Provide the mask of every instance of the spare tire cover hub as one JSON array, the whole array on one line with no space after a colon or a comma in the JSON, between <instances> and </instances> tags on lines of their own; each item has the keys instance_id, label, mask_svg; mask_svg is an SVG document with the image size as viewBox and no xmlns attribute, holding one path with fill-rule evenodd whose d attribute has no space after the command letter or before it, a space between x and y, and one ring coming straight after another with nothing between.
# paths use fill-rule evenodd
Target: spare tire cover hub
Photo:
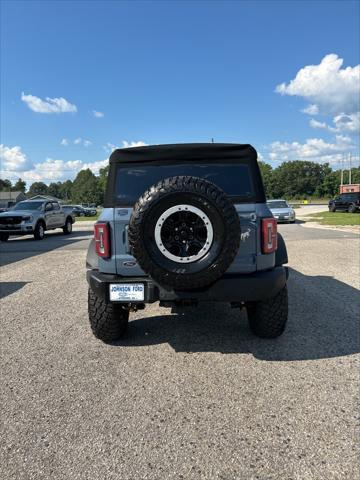
<instances>
[{"instance_id":1,"label":"spare tire cover hub","mask_svg":"<svg viewBox=\"0 0 360 480\"><path fill-rule=\"evenodd\" d=\"M192 263L202 258L210 250L213 240L214 233L212 224L209 218L201 209L189 204L181 204L169 208L158 218L155 228L155 241L158 248L165 257L175 262L182 263Z\"/></svg>"}]
</instances>

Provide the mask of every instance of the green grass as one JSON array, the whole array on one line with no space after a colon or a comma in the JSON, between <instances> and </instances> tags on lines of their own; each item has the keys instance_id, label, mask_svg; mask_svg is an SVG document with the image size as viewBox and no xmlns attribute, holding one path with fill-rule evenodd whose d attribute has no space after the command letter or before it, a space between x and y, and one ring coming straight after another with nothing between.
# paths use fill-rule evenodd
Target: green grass
<instances>
[{"instance_id":1,"label":"green grass","mask_svg":"<svg viewBox=\"0 0 360 480\"><path fill-rule=\"evenodd\" d=\"M98 219L99 215L99 214L95 216L85 216L75 217L76 222L87 221L96 221Z\"/></svg>"},{"instance_id":2,"label":"green grass","mask_svg":"<svg viewBox=\"0 0 360 480\"><path fill-rule=\"evenodd\" d=\"M307 215L308 221L315 221L323 225L330 225L339 226L343 225L350 226L360 226L360 214L358 213L332 212L325 211L321 212Z\"/></svg>"}]
</instances>

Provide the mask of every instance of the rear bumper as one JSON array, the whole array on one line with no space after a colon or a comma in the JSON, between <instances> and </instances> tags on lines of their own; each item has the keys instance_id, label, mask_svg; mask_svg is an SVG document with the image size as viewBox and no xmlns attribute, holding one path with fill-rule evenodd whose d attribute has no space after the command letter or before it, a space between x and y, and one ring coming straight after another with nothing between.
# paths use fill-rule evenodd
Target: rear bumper
<instances>
[{"instance_id":1,"label":"rear bumper","mask_svg":"<svg viewBox=\"0 0 360 480\"><path fill-rule=\"evenodd\" d=\"M288 277L288 271L286 267L278 266L271 270L263 271L245 275L226 275L211 285L205 288L188 291L184 291L168 290L158 284L148 277L122 277L118 275L105 274L95 270L87 270L87 280L90 287L96 295L108 302L109 302L109 283L144 283L145 287L145 298L143 303L152 303L158 301L166 302L187 301L205 301L230 302L245 302L261 300L275 296L285 285Z\"/></svg>"}]
</instances>

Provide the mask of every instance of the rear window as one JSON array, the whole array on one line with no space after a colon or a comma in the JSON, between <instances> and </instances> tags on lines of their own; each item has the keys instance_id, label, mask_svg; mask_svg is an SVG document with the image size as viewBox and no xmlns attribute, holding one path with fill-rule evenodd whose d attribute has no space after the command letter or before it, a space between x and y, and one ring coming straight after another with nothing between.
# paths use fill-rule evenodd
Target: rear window
<instances>
[{"instance_id":1,"label":"rear window","mask_svg":"<svg viewBox=\"0 0 360 480\"><path fill-rule=\"evenodd\" d=\"M185 164L163 165L159 166L155 165L144 165L118 166L116 173L115 186L115 200L117 205L122 206L128 206L133 205L142 194L152 185L156 184L163 179L175 176L191 176L203 178L214 183L225 191L228 195L234 199L246 200L250 201L254 196L254 190L248 165L238 164L225 164L212 163L210 164Z\"/></svg>"},{"instance_id":2,"label":"rear window","mask_svg":"<svg viewBox=\"0 0 360 480\"><path fill-rule=\"evenodd\" d=\"M353 192L355 193L350 193L344 194L342 198L346 200L355 200L359 198L360 198L360 193L359 193Z\"/></svg>"},{"instance_id":3,"label":"rear window","mask_svg":"<svg viewBox=\"0 0 360 480\"><path fill-rule=\"evenodd\" d=\"M276 209L287 208L289 207L286 201L271 201L267 203L270 209Z\"/></svg>"}]
</instances>

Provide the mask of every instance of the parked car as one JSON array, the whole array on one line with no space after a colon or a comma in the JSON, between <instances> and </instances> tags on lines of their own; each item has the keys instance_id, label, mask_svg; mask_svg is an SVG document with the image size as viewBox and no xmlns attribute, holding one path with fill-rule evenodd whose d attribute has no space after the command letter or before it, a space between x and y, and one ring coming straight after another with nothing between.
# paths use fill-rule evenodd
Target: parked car
<instances>
[{"instance_id":1,"label":"parked car","mask_svg":"<svg viewBox=\"0 0 360 480\"><path fill-rule=\"evenodd\" d=\"M80 205L63 205L63 209L68 210L72 210L75 216L79 217L80 216L90 216L90 212L86 209Z\"/></svg>"},{"instance_id":2,"label":"parked car","mask_svg":"<svg viewBox=\"0 0 360 480\"><path fill-rule=\"evenodd\" d=\"M329 211L333 212L338 211L345 211L350 213L354 213L360 210L360 192L351 192L349 193L343 193L339 195L333 199L329 201L328 205Z\"/></svg>"},{"instance_id":3,"label":"parked car","mask_svg":"<svg viewBox=\"0 0 360 480\"><path fill-rule=\"evenodd\" d=\"M63 205L64 210L69 210L71 209L76 217L91 217L96 216L97 212L96 208L86 208L81 205Z\"/></svg>"},{"instance_id":4,"label":"parked car","mask_svg":"<svg viewBox=\"0 0 360 480\"><path fill-rule=\"evenodd\" d=\"M105 196L104 208L95 226L94 237L89 246L87 257L88 309L90 324L94 335L105 342L115 341L125 333L130 311L144 308L148 304L159 301L161 306L176 306L197 305L204 301L228 302L233 307L246 308L251 330L260 337L273 338L283 334L288 317L287 268L283 266L288 262L285 243L277 231L277 223L267 205L255 149L249 145L223 144L185 144L139 147L114 151L110 158L109 180Z\"/></svg>"},{"instance_id":5,"label":"parked car","mask_svg":"<svg viewBox=\"0 0 360 480\"><path fill-rule=\"evenodd\" d=\"M80 207L83 208L84 212L85 212L86 216L93 216L97 215L97 213L96 204L92 203L91 204L87 203L88 204L81 204Z\"/></svg>"},{"instance_id":6,"label":"parked car","mask_svg":"<svg viewBox=\"0 0 360 480\"><path fill-rule=\"evenodd\" d=\"M10 235L24 235L33 234L36 240L43 240L46 230L52 230L58 228L62 228L65 235L72 233L72 226L75 221L75 218L72 213L64 211L58 202L54 201L34 200L29 200L20 202L6 212L0 213L0 241L7 241Z\"/></svg>"},{"instance_id":7,"label":"parked car","mask_svg":"<svg viewBox=\"0 0 360 480\"><path fill-rule=\"evenodd\" d=\"M97 214L97 209L93 207L83 207L86 213L84 214L87 216L96 216Z\"/></svg>"},{"instance_id":8,"label":"parked car","mask_svg":"<svg viewBox=\"0 0 360 480\"><path fill-rule=\"evenodd\" d=\"M81 211L81 216L88 216L86 217L94 216L98 213L97 212L96 208L93 208L85 207L82 205L76 205L75 207L80 213Z\"/></svg>"},{"instance_id":9,"label":"parked car","mask_svg":"<svg viewBox=\"0 0 360 480\"><path fill-rule=\"evenodd\" d=\"M87 208L96 208L96 203L85 203L81 204L82 207Z\"/></svg>"},{"instance_id":10,"label":"parked car","mask_svg":"<svg viewBox=\"0 0 360 480\"><path fill-rule=\"evenodd\" d=\"M267 200L267 204L271 211L274 217L278 222L295 223L296 217L295 211L292 207L288 205L287 201L282 199L278 199L276 200Z\"/></svg>"}]
</instances>

